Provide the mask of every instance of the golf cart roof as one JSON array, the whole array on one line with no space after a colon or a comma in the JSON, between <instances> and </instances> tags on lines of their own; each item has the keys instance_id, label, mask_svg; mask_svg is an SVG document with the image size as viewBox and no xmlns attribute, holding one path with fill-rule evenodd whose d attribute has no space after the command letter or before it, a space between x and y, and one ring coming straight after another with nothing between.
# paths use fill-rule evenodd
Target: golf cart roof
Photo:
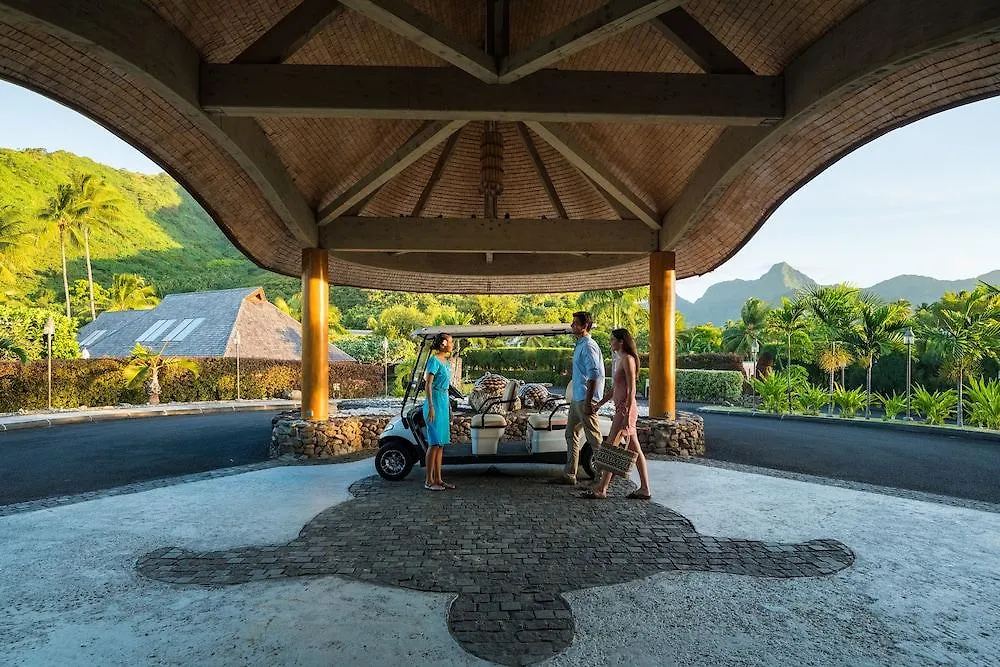
<instances>
[{"instance_id":1,"label":"golf cart roof","mask_svg":"<svg viewBox=\"0 0 1000 667\"><path fill-rule=\"evenodd\" d=\"M473 325L469 326L447 325L421 328L414 331L410 337L417 339L431 339L440 333L448 334L455 338L492 338L525 336L548 336L572 334L572 330L569 324L516 324L512 325Z\"/></svg>"}]
</instances>

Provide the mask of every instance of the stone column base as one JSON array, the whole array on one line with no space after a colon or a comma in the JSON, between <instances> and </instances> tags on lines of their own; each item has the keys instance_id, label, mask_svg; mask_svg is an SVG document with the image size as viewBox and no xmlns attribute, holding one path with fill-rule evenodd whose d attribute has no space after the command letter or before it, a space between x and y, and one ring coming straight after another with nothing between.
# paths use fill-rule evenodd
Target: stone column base
<instances>
[{"instance_id":1,"label":"stone column base","mask_svg":"<svg viewBox=\"0 0 1000 667\"><path fill-rule=\"evenodd\" d=\"M647 453L687 457L692 456L705 456L705 446L704 423L700 416L690 412L678 411L676 419L669 419L642 417L638 419L637 428L638 438L643 451Z\"/></svg>"}]
</instances>

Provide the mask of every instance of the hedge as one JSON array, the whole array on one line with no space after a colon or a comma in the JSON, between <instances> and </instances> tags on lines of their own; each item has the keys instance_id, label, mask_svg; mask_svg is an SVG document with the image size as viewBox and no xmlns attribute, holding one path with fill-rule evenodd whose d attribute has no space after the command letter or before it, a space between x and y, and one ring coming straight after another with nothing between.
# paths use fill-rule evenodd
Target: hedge
<instances>
[{"instance_id":1,"label":"hedge","mask_svg":"<svg viewBox=\"0 0 1000 667\"><path fill-rule=\"evenodd\" d=\"M718 403L731 402L738 402L741 396L744 379L743 371L731 371L687 369L678 369L676 375L676 399L683 401Z\"/></svg>"},{"instance_id":2,"label":"hedge","mask_svg":"<svg viewBox=\"0 0 1000 667\"><path fill-rule=\"evenodd\" d=\"M691 369L738 371L743 373L743 360L740 355L733 353L705 353L703 354L692 354L680 355L677 359L677 369Z\"/></svg>"},{"instance_id":3,"label":"hedge","mask_svg":"<svg viewBox=\"0 0 1000 667\"><path fill-rule=\"evenodd\" d=\"M122 372L128 361L115 359L70 360L52 360L52 407L66 408L145 403L147 398L142 388L128 389ZM234 399L236 395L236 361L232 358L195 358L199 368L198 376L169 367L160 372L161 402L183 402ZM45 408L47 399L46 362L34 362L24 365L12 362L0 362L0 412ZM260 399L274 397L287 390L301 388L300 362L295 361L240 359L240 386L242 399ZM340 396L347 398L375 396L383 392L383 367L377 364L367 365L348 362L330 362L329 382L340 384Z\"/></svg>"},{"instance_id":4,"label":"hedge","mask_svg":"<svg viewBox=\"0 0 1000 667\"><path fill-rule=\"evenodd\" d=\"M520 347L516 348L493 348L462 350L463 365L467 371L482 372L491 371L495 372L508 371L538 371L545 370L562 375L568 375L572 366L573 348L535 348Z\"/></svg>"}]
</instances>

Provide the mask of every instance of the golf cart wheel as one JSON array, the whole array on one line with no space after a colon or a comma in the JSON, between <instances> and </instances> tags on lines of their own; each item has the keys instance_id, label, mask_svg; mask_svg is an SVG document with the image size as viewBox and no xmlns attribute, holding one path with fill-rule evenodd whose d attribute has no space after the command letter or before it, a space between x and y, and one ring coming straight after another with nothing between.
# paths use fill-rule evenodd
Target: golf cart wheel
<instances>
[{"instance_id":1,"label":"golf cart wheel","mask_svg":"<svg viewBox=\"0 0 1000 667\"><path fill-rule=\"evenodd\" d=\"M580 463L585 473L590 479L595 480L597 477L593 463L596 452L589 443L585 443L581 449L580 454Z\"/></svg>"},{"instance_id":2,"label":"golf cart wheel","mask_svg":"<svg viewBox=\"0 0 1000 667\"><path fill-rule=\"evenodd\" d=\"M415 463L410 446L399 442L390 441L380 447L375 457L375 464L376 470L380 476L389 481L398 481L404 479L411 471Z\"/></svg>"}]
</instances>

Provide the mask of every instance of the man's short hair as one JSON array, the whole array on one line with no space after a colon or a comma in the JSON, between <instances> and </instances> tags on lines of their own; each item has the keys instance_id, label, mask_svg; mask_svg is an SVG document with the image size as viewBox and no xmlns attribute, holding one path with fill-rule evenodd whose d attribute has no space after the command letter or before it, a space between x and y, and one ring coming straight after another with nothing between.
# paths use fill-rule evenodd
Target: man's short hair
<instances>
[{"instance_id":1,"label":"man's short hair","mask_svg":"<svg viewBox=\"0 0 1000 667\"><path fill-rule=\"evenodd\" d=\"M573 313L573 319L579 323L588 332L593 328L593 319L591 313L586 311L578 311Z\"/></svg>"}]
</instances>

